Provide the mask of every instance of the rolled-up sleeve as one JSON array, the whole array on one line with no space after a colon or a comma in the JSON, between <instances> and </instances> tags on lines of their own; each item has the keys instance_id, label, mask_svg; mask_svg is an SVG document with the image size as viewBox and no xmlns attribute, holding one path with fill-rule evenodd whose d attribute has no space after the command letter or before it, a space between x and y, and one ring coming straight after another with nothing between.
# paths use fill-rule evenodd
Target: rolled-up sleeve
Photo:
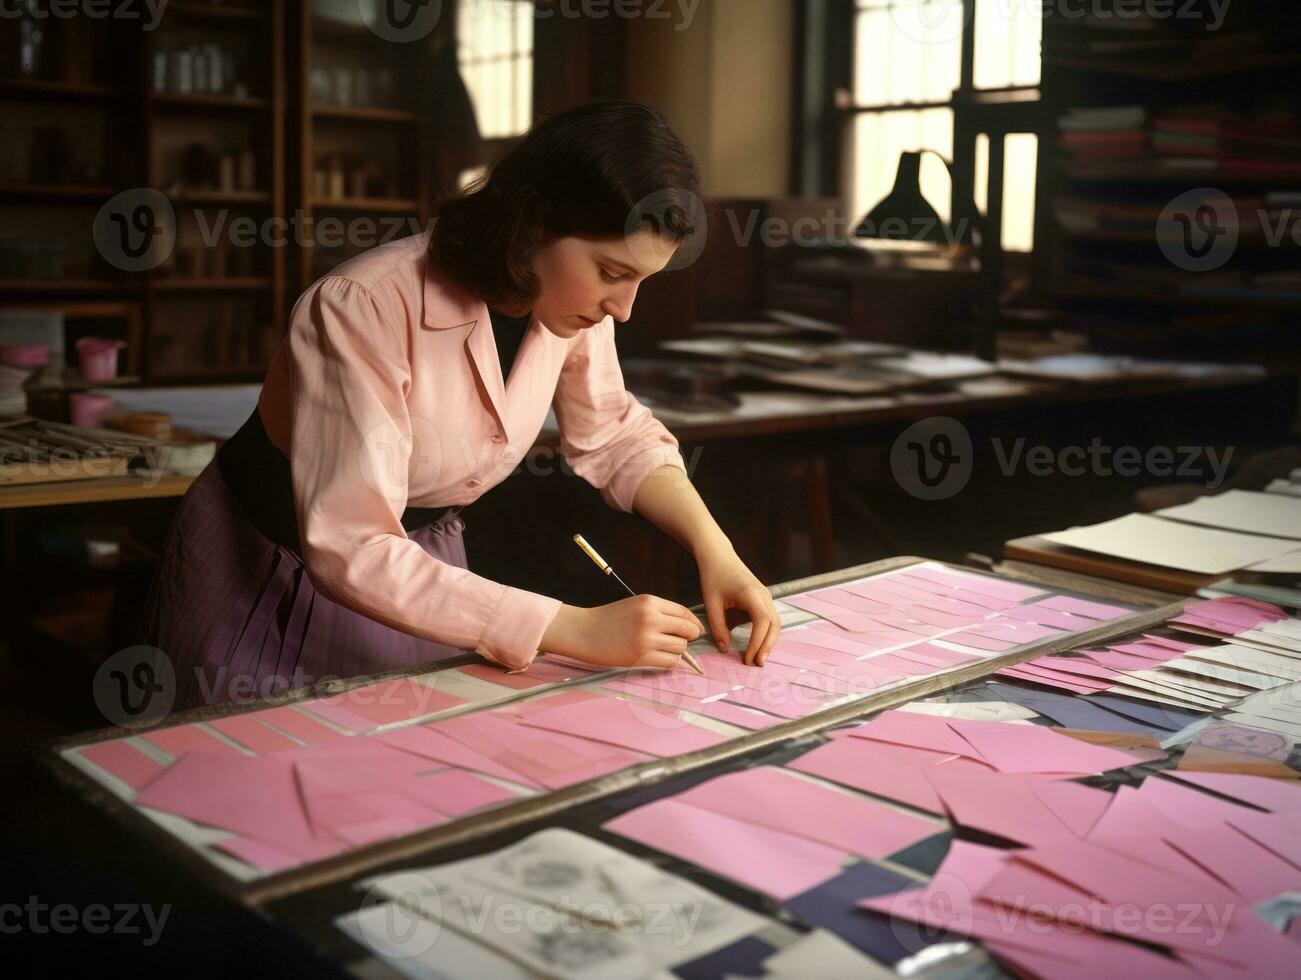
<instances>
[{"instance_id":1,"label":"rolled-up sleeve","mask_svg":"<svg viewBox=\"0 0 1301 980\"><path fill-rule=\"evenodd\" d=\"M606 503L616 509L631 513L637 489L650 473L666 464L686 470L677 439L625 387L615 348L613 321L608 319L583 331L566 358L556 390L554 405L561 434L561 451L574 472L598 489Z\"/></svg>"},{"instance_id":2,"label":"rolled-up sleeve","mask_svg":"<svg viewBox=\"0 0 1301 980\"><path fill-rule=\"evenodd\" d=\"M393 628L482 655L515 669L529 665L560 601L497 583L434 558L406 536L400 517L407 504L408 467L412 451L412 425L405 399L411 380L407 336L401 311L389 309L362 285L344 277L326 277L299 300L290 319L289 352L293 378L291 458L294 497L305 564L315 586L332 599Z\"/></svg>"}]
</instances>

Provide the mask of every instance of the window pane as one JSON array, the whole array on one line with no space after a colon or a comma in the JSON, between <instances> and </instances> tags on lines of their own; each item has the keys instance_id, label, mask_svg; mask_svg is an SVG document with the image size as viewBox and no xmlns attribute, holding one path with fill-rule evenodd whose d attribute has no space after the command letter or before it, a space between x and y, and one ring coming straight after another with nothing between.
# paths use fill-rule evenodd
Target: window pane
<instances>
[{"instance_id":1,"label":"window pane","mask_svg":"<svg viewBox=\"0 0 1301 980\"><path fill-rule=\"evenodd\" d=\"M976 88L996 88L1040 84L1042 20L1041 4L1013 2L1006 0L976 0L973 82Z\"/></svg>"},{"instance_id":2,"label":"window pane","mask_svg":"<svg viewBox=\"0 0 1301 980\"><path fill-rule=\"evenodd\" d=\"M1033 250L1038 141L1036 134L1009 134L1004 139L1003 211L1001 226L1001 244L1005 251L1028 252ZM975 183L973 196L978 209L983 213L987 213L989 170L989 137L983 133L977 135L974 174Z\"/></svg>"},{"instance_id":3,"label":"window pane","mask_svg":"<svg viewBox=\"0 0 1301 980\"><path fill-rule=\"evenodd\" d=\"M532 88L533 8L530 0L458 0L457 41L458 62L474 107L481 134L486 138L501 138L515 136L527 129L532 117Z\"/></svg>"},{"instance_id":4,"label":"window pane","mask_svg":"<svg viewBox=\"0 0 1301 980\"><path fill-rule=\"evenodd\" d=\"M894 104L923 101L947 101L959 82L961 52L961 0L861 0L856 19L855 98L859 105Z\"/></svg>"},{"instance_id":5,"label":"window pane","mask_svg":"<svg viewBox=\"0 0 1301 980\"><path fill-rule=\"evenodd\" d=\"M893 188L900 155L905 150L933 149L948 159L952 159L952 111L945 107L916 111L900 111L858 114L853 125L851 175L848 194L852 219L856 222ZM944 221L949 219L951 212L951 181L945 165L930 154L922 157L920 182L923 195Z\"/></svg>"}]
</instances>

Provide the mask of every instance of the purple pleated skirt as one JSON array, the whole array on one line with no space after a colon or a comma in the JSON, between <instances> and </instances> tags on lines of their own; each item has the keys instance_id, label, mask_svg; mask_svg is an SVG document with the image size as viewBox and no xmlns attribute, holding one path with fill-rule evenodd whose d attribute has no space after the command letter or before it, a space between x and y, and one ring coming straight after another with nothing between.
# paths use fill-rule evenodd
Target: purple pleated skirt
<instances>
[{"instance_id":1,"label":"purple pleated skirt","mask_svg":"<svg viewBox=\"0 0 1301 980\"><path fill-rule=\"evenodd\" d=\"M166 652L175 670L177 709L258 698L329 679L370 674L462 655L467 652L399 631L324 597L314 586L299 555L267 538L250 522L213 461L188 489L164 543L145 610L145 642ZM453 511L407 534L432 556L456 567L467 567L462 519Z\"/></svg>"}]
</instances>

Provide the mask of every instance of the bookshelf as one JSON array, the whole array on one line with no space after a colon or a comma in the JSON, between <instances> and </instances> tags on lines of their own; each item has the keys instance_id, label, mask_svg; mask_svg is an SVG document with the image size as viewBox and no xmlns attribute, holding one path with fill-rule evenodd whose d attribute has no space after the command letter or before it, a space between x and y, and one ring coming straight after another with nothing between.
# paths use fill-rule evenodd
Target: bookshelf
<instances>
[{"instance_id":1,"label":"bookshelf","mask_svg":"<svg viewBox=\"0 0 1301 980\"><path fill-rule=\"evenodd\" d=\"M1243 0L1224 10L1224 21L1211 29L1211 7L1196 8L1201 17L1134 19L1107 15L1112 5L1101 2L1087 18L1045 18L1043 93L1056 122L1048 167L1043 169L1039 205L1047 215L1045 240L1048 293L1074 329L1087 331L1097 349L1136 354L1264 363L1284 370L1300 367L1293 325L1301 306L1301 163L1301 58L1290 44L1301 24L1295 5Z\"/></svg>"},{"instance_id":2,"label":"bookshelf","mask_svg":"<svg viewBox=\"0 0 1301 980\"><path fill-rule=\"evenodd\" d=\"M354 14L358 6L323 0L171 0L154 30L144 31L138 21L110 18L44 18L36 57L22 47L22 18L0 20L0 112L0 142L10 146L0 157L0 308L11 309L68 302L126 304L132 314L100 325L131 343L122 362L142 384L211 383L260 380L284 331L292 302L308 284L353 252L424 229L436 204L434 107L429 68L430 52L454 37L454 17L444 17L427 39L407 44L386 43L364 25L329 20L331 10ZM172 212L166 256L141 268L107 259L96 238L108 203L144 188L159 192ZM315 233L324 221L363 231L358 242L327 248Z\"/></svg>"}]
</instances>

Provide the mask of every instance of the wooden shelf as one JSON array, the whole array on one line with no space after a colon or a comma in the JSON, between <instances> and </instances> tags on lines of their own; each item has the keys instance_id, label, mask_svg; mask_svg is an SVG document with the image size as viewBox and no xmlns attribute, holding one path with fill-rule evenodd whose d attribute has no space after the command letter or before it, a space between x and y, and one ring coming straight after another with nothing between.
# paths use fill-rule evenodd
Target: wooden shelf
<instances>
[{"instance_id":1,"label":"wooden shelf","mask_svg":"<svg viewBox=\"0 0 1301 980\"><path fill-rule=\"evenodd\" d=\"M1164 243L1179 245L1184 241L1179 235L1157 235L1154 230L1110 230L1106 229L1072 230L1058 225L1056 232L1064 239L1070 241L1096 243L1132 243L1158 245ZM1236 248L1265 248L1296 249L1300 244L1294 237L1297 222L1293 222L1283 229L1276 243L1266 238L1264 230L1240 228ZM1157 219L1153 217L1153 227Z\"/></svg>"},{"instance_id":2,"label":"wooden shelf","mask_svg":"<svg viewBox=\"0 0 1301 980\"><path fill-rule=\"evenodd\" d=\"M121 89L108 85L40 79L0 78L0 97L34 99L73 100L100 99L107 100L119 98L124 94Z\"/></svg>"},{"instance_id":3,"label":"wooden shelf","mask_svg":"<svg viewBox=\"0 0 1301 980\"><path fill-rule=\"evenodd\" d=\"M1060 165L1060 173L1066 180L1109 182L1178 182L1202 185L1209 181L1231 184L1293 185L1301 180L1301 175L1280 172L1276 174L1263 174L1228 171L1212 168L1172 166L1161 160L1143 159L1084 163L1075 160L1063 161Z\"/></svg>"},{"instance_id":4,"label":"wooden shelf","mask_svg":"<svg viewBox=\"0 0 1301 980\"><path fill-rule=\"evenodd\" d=\"M256 24L266 21L269 11L265 9L227 4L206 3L199 0L171 0L166 7L168 11L196 20L204 20L216 24Z\"/></svg>"},{"instance_id":5,"label":"wooden shelf","mask_svg":"<svg viewBox=\"0 0 1301 980\"><path fill-rule=\"evenodd\" d=\"M210 94L151 92L149 96L149 103L158 109L182 111L188 109L211 109L235 111L261 111L269 109L271 105L269 100L262 98Z\"/></svg>"},{"instance_id":6,"label":"wooden shelf","mask_svg":"<svg viewBox=\"0 0 1301 980\"><path fill-rule=\"evenodd\" d=\"M1253 309L1286 311L1301 310L1301 292L1291 294L1273 290L1259 290L1253 297L1251 288L1220 289L1204 288L1196 290L1160 290L1156 287L1146 288L1078 282L1067 282L1058 291L1059 296L1079 300L1087 300L1147 303L1154 305L1239 305Z\"/></svg>"},{"instance_id":7,"label":"wooden shelf","mask_svg":"<svg viewBox=\"0 0 1301 980\"><path fill-rule=\"evenodd\" d=\"M341 210L363 212L417 212L419 203L413 199L399 198L314 198L311 203L315 210Z\"/></svg>"},{"instance_id":8,"label":"wooden shelf","mask_svg":"<svg viewBox=\"0 0 1301 980\"><path fill-rule=\"evenodd\" d=\"M173 203L225 205L234 204L263 204L270 203L272 197L270 193L265 191L232 191L210 190L196 190L192 191L182 191L167 195Z\"/></svg>"},{"instance_id":9,"label":"wooden shelf","mask_svg":"<svg viewBox=\"0 0 1301 980\"><path fill-rule=\"evenodd\" d=\"M0 292L32 292L45 294L62 292L77 293L106 292L104 293L119 292L135 289L136 284L129 281L118 281L86 278L82 279L71 278L52 280L26 279L0 279Z\"/></svg>"},{"instance_id":10,"label":"wooden shelf","mask_svg":"<svg viewBox=\"0 0 1301 980\"><path fill-rule=\"evenodd\" d=\"M63 378L52 383L33 383L28 385L28 390L34 392L73 391L83 391L93 389L111 387L126 387L139 385L142 379L136 375L119 375L112 379L96 381L88 380L82 377L79 372L71 370L66 372Z\"/></svg>"},{"instance_id":11,"label":"wooden shelf","mask_svg":"<svg viewBox=\"0 0 1301 980\"><path fill-rule=\"evenodd\" d=\"M174 384L261 381L265 376L267 365L226 365L217 367L196 367L180 369L154 369L151 373L151 382L158 384Z\"/></svg>"},{"instance_id":12,"label":"wooden shelf","mask_svg":"<svg viewBox=\"0 0 1301 980\"><path fill-rule=\"evenodd\" d=\"M1110 75L1166 82L1194 81L1205 78L1243 74L1262 69L1301 66L1301 53L1260 53L1244 56L1227 55L1217 58L1204 58L1192 63L1178 64L1164 64L1156 58L1136 60L1057 55L1047 55L1044 61L1053 66Z\"/></svg>"},{"instance_id":13,"label":"wooden shelf","mask_svg":"<svg viewBox=\"0 0 1301 980\"><path fill-rule=\"evenodd\" d=\"M100 202L109 198L116 192L114 188L105 186L45 184L19 184L0 185L0 199L11 199L41 201L71 201Z\"/></svg>"},{"instance_id":14,"label":"wooden shelf","mask_svg":"<svg viewBox=\"0 0 1301 980\"><path fill-rule=\"evenodd\" d=\"M400 124L411 124L419 121L419 116L413 111L398 108L324 105L314 105L311 110L313 116L319 120L327 120Z\"/></svg>"},{"instance_id":15,"label":"wooden shelf","mask_svg":"<svg viewBox=\"0 0 1301 980\"><path fill-rule=\"evenodd\" d=\"M176 277L155 279L152 284L155 290L162 292L221 292L252 291L270 289L273 283L271 277L241 277L190 279Z\"/></svg>"}]
</instances>

